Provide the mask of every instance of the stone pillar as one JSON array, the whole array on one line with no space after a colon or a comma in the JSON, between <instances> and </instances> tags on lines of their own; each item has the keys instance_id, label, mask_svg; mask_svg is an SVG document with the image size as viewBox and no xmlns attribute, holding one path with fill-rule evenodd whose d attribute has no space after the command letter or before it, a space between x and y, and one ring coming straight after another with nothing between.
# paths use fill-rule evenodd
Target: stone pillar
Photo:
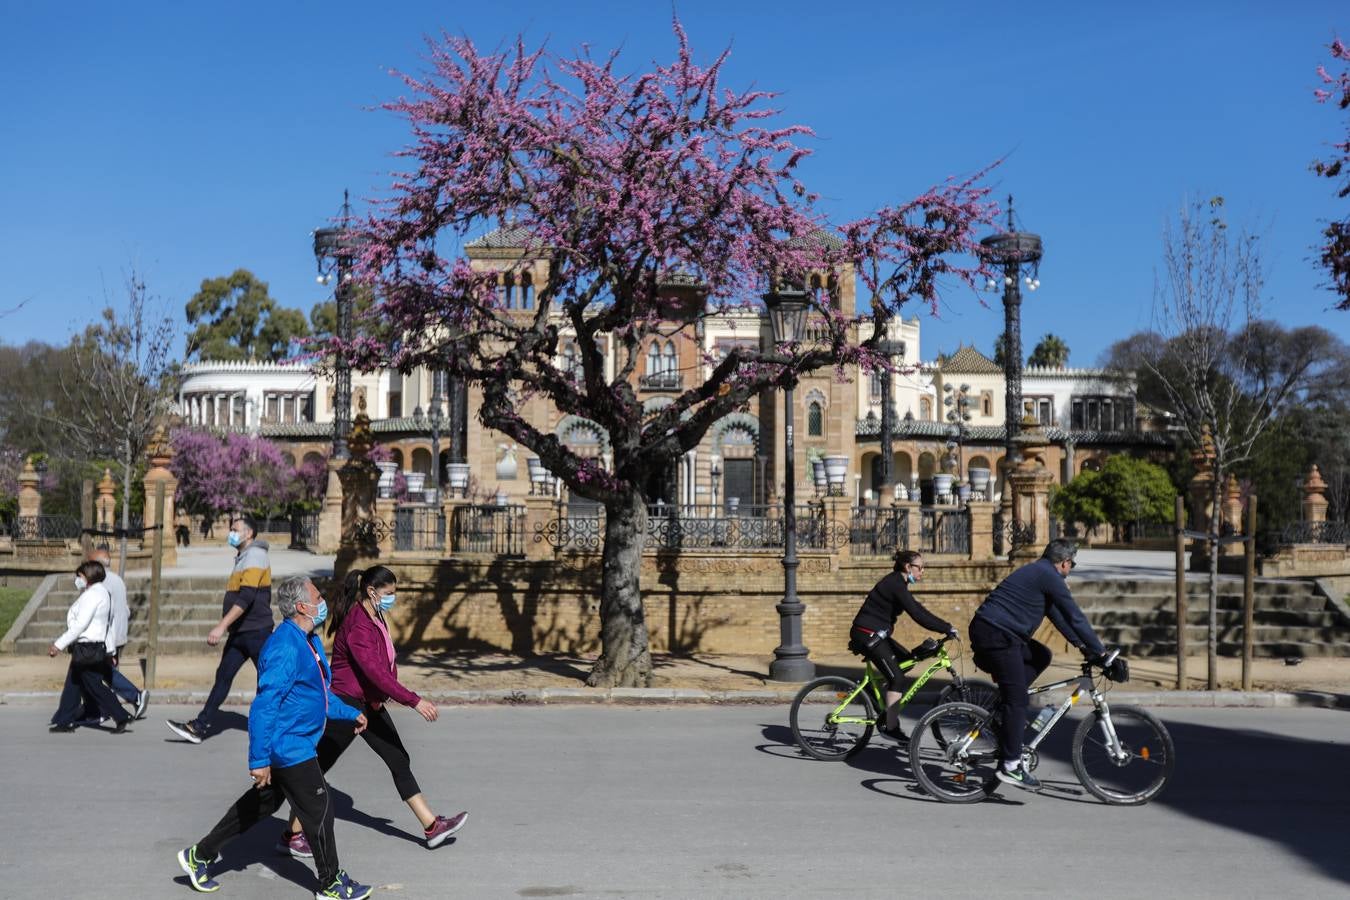
<instances>
[{"instance_id":1,"label":"stone pillar","mask_svg":"<svg viewBox=\"0 0 1350 900\"><path fill-rule=\"evenodd\" d=\"M1019 459L1008 478L1013 498L1014 520L1020 523L1025 543L1008 554L1010 560L1033 560L1039 557L1050 536L1048 501L1049 490L1054 481L1054 476L1045 465L1042 456L1049 442L1038 420L1027 416L1014 440L1019 450Z\"/></svg>"},{"instance_id":2,"label":"stone pillar","mask_svg":"<svg viewBox=\"0 0 1350 900\"><path fill-rule=\"evenodd\" d=\"M386 556L394 551L393 526L397 501L391 497L379 497L377 489L377 496L374 503L374 516L379 521L385 523L388 527L376 530L375 537L378 555Z\"/></svg>"},{"instance_id":3,"label":"stone pillar","mask_svg":"<svg viewBox=\"0 0 1350 900\"><path fill-rule=\"evenodd\" d=\"M145 503L143 514L143 525L148 529L162 524L167 530L163 543L162 567L176 566L176 543L173 539L172 529L175 518L174 503L178 481L168 467L173 455L173 451L162 426L152 438L147 449L149 467L143 480ZM165 502L163 523L155 519L154 501L156 486L159 482L164 484ZM147 534L142 541L142 545L152 545L152 534Z\"/></svg>"},{"instance_id":4,"label":"stone pillar","mask_svg":"<svg viewBox=\"0 0 1350 900\"><path fill-rule=\"evenodd\" d=\"M316 551L321 554L335 554L341 545L343 494L342 484L339 474L343 460L330 456L327 461L327 484L319 515L317 544Z\"/></svg>"},{"instance_id":5,"label":"stone pillar","mask_svg":"<svg viewBox=\"0 0 1350 900\"><path fill-rule=\"evenodd\" d=\"M555 544L561 536L557 534L553 524L557 519L557 507L552 497L533 495L525 497L525 548L526 558L532 560L551 559L556 551ZM452 510L447 510L447 521L451 521Z\"/></svg>"},{"instance_id":6,"label":"stone pillar","mask_svg":"<svg viewBox=\"0 0 1350 900\"><path fill-rule=\"evenodd\" d=\"M907 510L906 525L906 534L903 540L903 544L906 549L917 551L922 551L922 522L921 503L917 498L912 500L894 501L894 505L899 509Z\"/></svg>"},{"instance_id":7,"label":"stone pillar","mask_svg":"<svg viewBox=\"0 0 1350 900\"><path fill-rule=\"evenodd\" d=\"M1191 530L1208 533L1211 520L1213 499L1212 494L1214 483L1213 462L1215 457L1209 430L1207 426L1203 429L1201 444L1192 454L1192 462L1196 473L1191 480L1189 486ZM1209 566L1208 543L1201 539L1193 539L1191 543L1190 566L1191 571L1207 571Z\"/></svg>"},{"instance_id":8,"label":"stone pillar","mask_svg":"<svg viewBox=\"0 0 1350 900\"><path fill-rule=\"evenodd\" d=\"M101 532L111 532L115 526L115 497L116 485L113 479L109 468L105 468L104 475L97 485L97 496L95 502L95 529Z\"/></svg>"},{"instance_id":9,"label":"stone pillar","mask_svg":"<svg viewBox=\"0 0 1350 900\"><path fill-rule=\"evenodd\" d=\"M455 545L455 525L458 510L471 505L473 501L467 497L459 496L451 496L448 490L442 494L442 501L446 525L445 552L447 556L453 555L458 549ZM532 541L532 531L528 531L526 541ZM542 497L537 499L548 500L552 502L551 498ZM527 545L526 554L530 554L530 549Z\"/></svg>"},{"instance_id":10,"label":"stone pillar","mask_svg":"<svg viewBox=\"0 0 1350 900\"><path fill-rule=\"evenodd\" d=\"M1322 477L1317 466L1313 465L1304 482L1303 489L1304 497L1302 503L1303 518L1306 522L1315 523L1325 522L1328 503L1324 494L1327 486Z\"/></svg>"},{"instance_id":11,"label":"stone pillar","mask_svg":"<svg viewBox=\"0 0 1350 900\"><path fill-rule=\"evenodd\" d=\"M994 558L993 545L993 522L995 505L990 501L972 501L967 504L970 523L970 559L975 560L985 560Z\"/></svg>"},{"instance_id":12,"label":"stone pillar","mask_svg":"<svg viewBox=\"0 0 1350 900\"><path fill-rule=\"evenodd\" d=\"M17 515L21 518L36 517L41 515L42 498L38 488L41 479L29 458L25 463L22 471L18 477L19 486Z\"/></svg>"},{"instance_id":13,"label":"stone pillar","mask_svg":"<svg viewBox=\"0 0 1350 900\"><path fill-rule=\"evenodd\" d=\"M337 471L341 494L341 534L335 564L335 573L340 577L355 565L367 565L379 557L381 546L393 524L376 517L376 502L379 471L368 455L373 442L363 397L347 439L349 457ZM325 496L325 513L329 501Z\"/></svg>"},{"instance_id":14,"label":"stone pillar","mask_svg":"<svg viewBox=\"0 0 1350 900\"><path fill-rule=\"evenodd\" d=\"M1223 532L1227 534L1240 534L1243 528L1242 515L1243 505L1241 499L1241 490L1235 477L1230 473L1225 484L1222 510ZM1236 557L1244 555L1244 544L1234 542L1229 544L1223 545L1219 548L1220 555Z\"/></svg>"}]
</instances>

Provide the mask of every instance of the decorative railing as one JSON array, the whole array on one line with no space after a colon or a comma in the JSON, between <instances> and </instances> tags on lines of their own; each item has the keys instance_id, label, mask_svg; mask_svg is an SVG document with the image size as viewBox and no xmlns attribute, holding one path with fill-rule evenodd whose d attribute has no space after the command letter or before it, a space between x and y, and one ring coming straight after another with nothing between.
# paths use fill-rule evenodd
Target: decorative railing
<instances>
[{"instance_id":1,"label":"decorative railing","mask_svg":"<svg viewBox=\"0 0 1350 900\"><path fill-rule=\"evenodd\" d=\"M82 530L79 520L73 516L53 515L40 515L36 516L16 516L8 524L7 533L16 540L27 541L57 541L80 538Z\"/></svg>"},{"instance_id":2,"label":"decorative railing","mask_svg":"<svg viewBox=\"0 0 1350 900\"><path fill-rule=\"evenodd\" d=\"M677 391L683 389L683 374L679 372L672 372L668 371L639 375L639 389L655 391Z\"/></svg>"},{"instance_id":3,"label":"decorative railing","mask_svg":"<svg viewBox=\"0 0 1350 900\"><path fill-rule=\"evenodd\" d=\"M455 507L452 529L452 550L459 552L483 553L507 556L525 556L525 505L510 505L475 505Z\"/></svg>"},{"instance_id":4,"label":"decorative railing","mask_svg":"<svg viewBox=\"0 0 1350 900\"><path fill-rule=\"evenodd\" d=\"M1018 523L1012 520L1005 520L1001 512L995 512L993 526L993 551L995 555L1000 556L1005 555L1024 546L1034 544L1037 539L1036 530L1033 523Z\"/></svg>"},{"instance_id":5,"label":"decorative railing","mask_svg":"<svg viewBox=\"0 0 1350 900\"><path fill-rule=\"evenodd\" d=\"M1305 522L1290 523L1281 531L1281 542L1287 544L1350 544L1350 525L1344 522Z\"/></svg>"},{"instance_id":6,"label":"decorative railing","mask_svg":"<svg viewBox=\"0 0 1350 900\"><path fill-rule=\"evenodd\" d=\"M445 519L441 508L437 505L407 504L396 507L394 511L393 534L394 551L443 551L445 547Z\"/></svg>"},{"instance_id":7,"label":"decorative railing","mask_svg":"<svg viewBox=\"0 0 1350 900\"><path fill-rule=\"evenodd\" d=\"M855 555L890 555L901 549L909 549L909 509L900 507L865 507L853 507L850 518L849 533L850 550Z\"/></svg>"},{"instance_id":8,"label":"decorative railing","mask_svg":"<svg viewBox=\"0 0 1350 900\"><path fill-rule=\"evenodd\" d=\"M924 553L970 555L970 515L966 509L926 509L921 509L920 545L917 549Z\"/></svg>"}]
</instances>

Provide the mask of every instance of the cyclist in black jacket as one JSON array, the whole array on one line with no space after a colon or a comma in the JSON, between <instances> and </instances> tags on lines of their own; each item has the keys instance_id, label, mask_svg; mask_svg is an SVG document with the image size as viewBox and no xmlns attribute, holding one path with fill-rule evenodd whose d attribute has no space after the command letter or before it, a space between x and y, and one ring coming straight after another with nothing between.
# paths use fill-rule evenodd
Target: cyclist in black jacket
<instances>
[{"instance_id":1,"label":"cyclist in black jacket","mask_svg":"<svg viewBox=\"0 0 1350 900\"><path fill-rule=\"evenodd\" d=\"M1076 545L1068 539L1054 539L1046 546L1040 559L1013 572L991 592L976 611L968 630L975 666L991 674L1001 690L1000 756L1002 761L996 776L1000 781L1031 790L1039 790L1041 784L1021 763L1022 745L1029 703L1028 687L1049 665L1052 655L1048 647L1031 637L1046 616L1069 642L1090 659L1104 656L1104 647L1073 598L1065 580L1075 565Z\"/></svg>"},{"instance_id":2,"label":"cyclist in black jacket","mask_svg":"<svg viewBox=\"0 0 1350 900\"><path fill-rule=\"evenodd\" d=\"M878 730L898 741L904 740L898 721L898 704L903 695L903 680L900 669L900 661L910 659L910 654L892 639L895 622L902 613L907 613L921 626L929 630L956 636L956 628L930 612L915 599L908 588L922 579L924 568L922 556L918 552L903 550L896 553L894 570L881 579L869 592L853 621L850 631L850 649L871 661L887 680L885 724Z\"/></svg>"}]
</instances>

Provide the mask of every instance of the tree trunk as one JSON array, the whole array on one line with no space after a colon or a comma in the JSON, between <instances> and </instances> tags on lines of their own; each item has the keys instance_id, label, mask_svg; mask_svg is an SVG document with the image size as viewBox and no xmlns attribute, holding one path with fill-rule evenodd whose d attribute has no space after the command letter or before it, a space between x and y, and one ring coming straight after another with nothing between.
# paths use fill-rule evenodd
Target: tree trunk
<instances>
[{"instance_id":1,"label":"tree trunk","mask_svg":"<svg viewBox=\"0 0 1350 900\"><path fill-rule=\"evenodd\" d=\"M122 504L121 513L121 533L119 541L118 575L125 578L127 559L127 534L129 527L129 509L133 461L129 443L124 441L123 467L124 471Z\"/></svg>"},{"instance_id":2,"label":"tree trunk","mask_svg":"<svg viewBox=\"0 0 1350 900\"><path fill-rule=\"evenodd\" d=\"M1211 496L1211 509L1208 531L1209 560L1207 653L1208 673L1208 689L1212 691L1218 689L1217 659L1217 613L1219 538L1221 527L1221 500L1223 479L1216 469Z\"/></svg>"},{"instance_id":3,"label":"tree trunk","mask_svg":"<svg viewBox=\"0 0 1350 900\"><path fill-rule=\"evenodd\" d=\"M640 492L634 490L615 504L606 505L606 526L602 557L601 616L602 652L587 680L587 684L594 687L649 687L652 669L648 631L640 588L641 555L647 528L646 504Z\"/></svg>"}]
</instances>

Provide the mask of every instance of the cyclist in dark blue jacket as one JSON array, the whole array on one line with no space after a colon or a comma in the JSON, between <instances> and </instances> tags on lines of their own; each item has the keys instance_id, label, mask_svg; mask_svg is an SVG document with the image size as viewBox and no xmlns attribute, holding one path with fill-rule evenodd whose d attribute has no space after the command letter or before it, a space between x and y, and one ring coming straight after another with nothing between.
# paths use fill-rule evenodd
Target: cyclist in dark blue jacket
<instances>
[{"instance_id":1,"label":"cyclist in dark blue jacket","mask_svg":"<svg viewBox=\"0 0 1350 900\"><path fill-rule=\"evenodd\" d=\"M1021 765L1022 741L1027 720L1029 685L1043 672L1053 658L1049 648L1031 637L1046 616L1067 640L1088 658L1100 658L1104 652L1103 645L1074 600L1065 580L1075 566L1076 544L1066 539L1055 539L1046 546L1041 559L1012 573L993 590L978 608L968 629L975 665L992 675L1001 692L1000 766L997 775L1000 781L1033 790L1040 789L1040 782Z\"/></svg>"}]
</instances>

